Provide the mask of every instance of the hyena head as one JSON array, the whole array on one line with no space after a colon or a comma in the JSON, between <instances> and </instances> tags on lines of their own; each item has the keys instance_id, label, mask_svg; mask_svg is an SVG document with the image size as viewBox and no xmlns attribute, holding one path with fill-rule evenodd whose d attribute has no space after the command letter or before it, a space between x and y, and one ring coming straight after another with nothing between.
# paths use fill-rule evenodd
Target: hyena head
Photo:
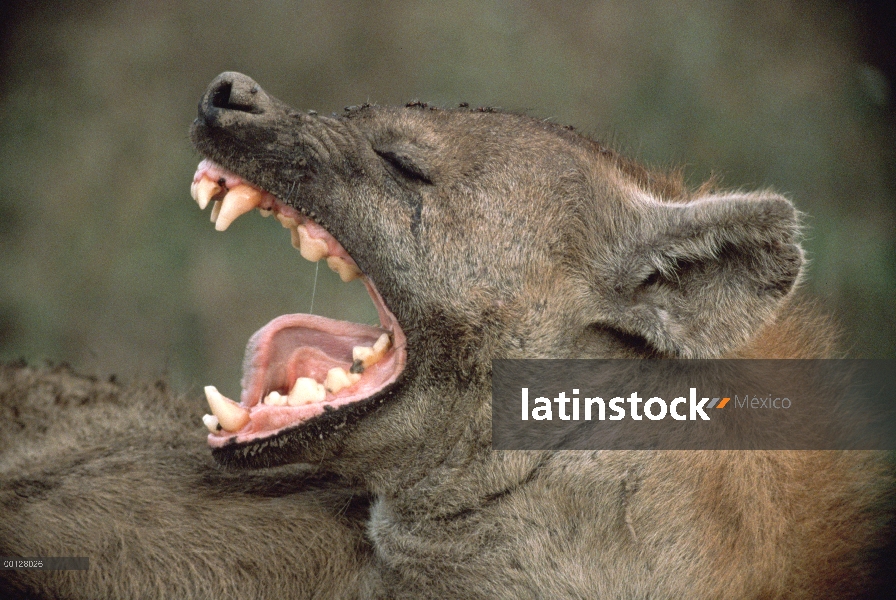
<instances>
[{"instance_id":1,"label":"hyena head","mask_svg":"<svg viewBox=\"0 0 896 600\"><path fill-rule=\"evenodd\" d=\"M770 193L687 193L671 178L656 176L568 129L534 118L482 109L436 109L417 102L401 108L364 105L330 117L297 111L267 94L249 76L224 72L207 88L192 128L192 140L204 159L194 177L193 192L202 207L214 199L218 230L252 208L275 212L307 259L325 260L345 280L362 277L380 314L380 328L306 315L284 315L255 333L247 348L240 406L209 392L216 419L209 417L210 442L218 459L233 465L264 465L300 460L353 464L357 473L377 466L440 461L461 442L488 447L491 358L669 357L718 357L744 344L772 317L796 283L804 257L797 243L798 215L788 200Z\"/></svg>"}]
</instances>

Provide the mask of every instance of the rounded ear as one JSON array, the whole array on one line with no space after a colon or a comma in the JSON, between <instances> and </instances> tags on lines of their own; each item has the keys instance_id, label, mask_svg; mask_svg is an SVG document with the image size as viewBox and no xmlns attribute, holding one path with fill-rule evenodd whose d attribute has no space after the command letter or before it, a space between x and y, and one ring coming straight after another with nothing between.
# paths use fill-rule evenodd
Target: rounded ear
<instances>
[{"instance_id":1,"label":"rounded ear","mask_svg":"<svg viewBox=\"0 0 896 600\"><path fill-rule=\"evenodd\" d=\"M793 289L799 277L804 260L803 252L797 241L799 230L799 215L791 203L782 196L768 193L713 195L683 204L670 204L649 199L641 209L635 236L628 236L613 252L602 255L605 280L601 286L601 313L615 328L640 336L661 352L685 358L717 357L747 341L762 325L772 318L784 299Z\"/></svg>"}]
</instances>

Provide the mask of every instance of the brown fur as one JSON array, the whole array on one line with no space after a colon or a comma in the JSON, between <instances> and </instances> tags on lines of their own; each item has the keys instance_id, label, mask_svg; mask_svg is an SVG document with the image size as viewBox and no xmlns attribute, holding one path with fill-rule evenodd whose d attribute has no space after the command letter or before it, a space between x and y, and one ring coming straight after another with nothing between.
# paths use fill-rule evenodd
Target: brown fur
<instances>
[{"instance_id":1,"label":"brown fur","mask_svg":"<svg viewBox=\"0 0 896 600\"><path fill-rule=\"evenodd\" d=\"M0 365L0 411L5 425L0 432L0 555L29 557L86 556L91 560L88 571L0 571L0 597L131 598L353 598L366 595L370 549L362 534L362 519L367 513L365 496L304 469L246 475L223 473L212 464L197 422L201 405L171 393L164 385L124 386L77 375L64 367L34 369L20 365Z\"/></svg>"},{"instance_id":2,"label":"brown fur","mask_svg":"<svg viewBox=\"0 0 896 600\"><path fill-rule=\"evenodd\" d=\"M126 390L88 382L86 396L110 397L33 420L13 442L6 442L0 551L21 553L86 552L96 561L90 574L6 574L6 589L49 595L190 594L261 596L425 598L834 598L866 596L874 587L875 554L884 546L892 512L893 472L885 454L869 452L496 452L491 449L490 367L492 358L682 357L829 357L835 347L829 324L793 296L803 264L798 215L789 201L773 193L718 193L712 182L691 193L677 174L658 175L564 128L519 115L480 111L364 106L333 118L301 113L272 98L245 75L224 73L211 84L191 133L198 151L307 213L336 236L378 288L407 335L408 363L400 382L380 395L263 441L215 450L215 459L231 468L266 468L300 461L321 468L326 477L294 468L225 476L208 465L177 400L151 390ZM7 411L33 411L37 391L58 374L19 369L3 375L18 382L3 398ZM148 419L147 398L170 408ZM234 536L215 533L237 522Z\"/></svg>"}]
</instances>

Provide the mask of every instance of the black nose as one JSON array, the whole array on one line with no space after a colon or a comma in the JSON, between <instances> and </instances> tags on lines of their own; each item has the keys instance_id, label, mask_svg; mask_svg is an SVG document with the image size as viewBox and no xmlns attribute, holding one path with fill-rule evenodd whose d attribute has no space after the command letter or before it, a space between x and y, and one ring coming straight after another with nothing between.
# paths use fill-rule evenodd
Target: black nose
<instances>
[{"instance_id":1,"label":"black nose","mask_svg":"<svg viewBox=\"0 0 896 600\"><path fill-rule=\"evenodd\" d=\"M211 126L219 126L252 119L263 114L270 108L271 102L269 97L254 80L247 76L237 72L224 72L214 79L201 99L199 105L199 118Z\"/></svg>"}]
</instances>

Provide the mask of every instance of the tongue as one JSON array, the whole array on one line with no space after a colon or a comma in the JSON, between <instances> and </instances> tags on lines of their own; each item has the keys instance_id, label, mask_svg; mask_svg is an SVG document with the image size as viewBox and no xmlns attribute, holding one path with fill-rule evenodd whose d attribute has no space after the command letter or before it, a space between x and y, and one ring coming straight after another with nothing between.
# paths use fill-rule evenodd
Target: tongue
<instances>
[{"instance_id":1,"label":"tongue","mask_svg":"<svg viewBox=\"0 0 896 600\"><path fill-rule=\"evenodd\" d=\"M353 362L352 349L357 346L372 346L385 331L381 328L306 314L290 314L276 318L254 334L248 342L244 361L241 400L243 405L249 407L257 405L269 392L277 391L284 395L289 392L297 378L302 376L322 382L331 368L341 367L349 371Z\"/></svg>"}]
</instances>

